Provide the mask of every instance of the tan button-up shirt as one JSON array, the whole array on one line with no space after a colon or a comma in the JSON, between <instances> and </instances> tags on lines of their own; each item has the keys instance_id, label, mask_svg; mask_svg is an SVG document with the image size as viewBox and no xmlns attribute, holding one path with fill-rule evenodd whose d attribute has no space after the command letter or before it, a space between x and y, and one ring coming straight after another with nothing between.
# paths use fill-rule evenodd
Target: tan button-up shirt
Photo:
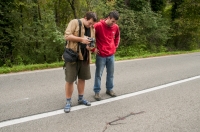
<instances>
[{"instance_id":1,"label":"tan button-up shirt","mask_svg":"<svg viewBox=\"0 0 200 132\"><path fill-rule=\"evenodd\" d=\"M65 38L69 36L70 35L79 36L79 24L77 19L74 19L70 21L65 31ZM68 40L68 45L67 43L66 48L69 48L75 51L77 51L78 42L77 44L77 42L69 41ZM85 30L82 20L80 19L82 23L81 30L81 37L84 37L85 31ZM93 38L95 38L95 31L94 27L91 27L90 29L92 39ZM80 49L80 45L79 47L79 60L83 60L83 56ZM91 62L91 53L89 50L89 62Z\"/></svg>"}]
</instances>

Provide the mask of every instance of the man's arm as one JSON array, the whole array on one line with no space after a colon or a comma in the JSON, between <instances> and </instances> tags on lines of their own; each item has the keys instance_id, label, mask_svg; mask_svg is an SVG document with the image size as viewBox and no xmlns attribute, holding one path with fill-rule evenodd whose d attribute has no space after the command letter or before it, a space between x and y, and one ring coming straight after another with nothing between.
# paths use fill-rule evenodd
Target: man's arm
<instances>
[{"instance_id":1,"label":"man's arm","mask_svg":"<svg viewBox=\"0 0 200 132\"><path fill-rule=\"evenodd\" d=\"M95 39L96 39L99 31L98 27L100 26L99 23L100 22L96 23L95 23L93 27L94 27L95 33ZM93 53L98 54L99 50L98 52L97 46L95 41L95 47L92 49L91 50Z\"/></svg>"},{"instance_id":2,"label":"man's arm","mask_svg":"<svg viewBox=\"0 0 200 132\"><path fill-rule=\"evenodd\" d=\"M116 48L118 48L118 47L120 40L120 34L119 27L117 27L117 31L115 35L115 40L114 40Z\"/></svg>"},{"instance_id":3,"label":"man's arm","mask_svg":"<svg viewBox=\"0 0 200 132\"><path fill-rule=\"evenodd\" d=\"M78 25L74 22L77 20L71 20L68 25L65 31L65 40L76 42L80 42L84 44L88 44L91 42L85 37L79 37L72 34L74 33L77 26Z\"/></svg>"}]
</instances>

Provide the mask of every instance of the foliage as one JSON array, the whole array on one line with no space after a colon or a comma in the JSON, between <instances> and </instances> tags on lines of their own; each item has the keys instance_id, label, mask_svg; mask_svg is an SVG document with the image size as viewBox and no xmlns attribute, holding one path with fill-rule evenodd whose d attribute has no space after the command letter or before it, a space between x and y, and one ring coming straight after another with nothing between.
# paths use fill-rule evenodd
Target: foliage
<instances>
[{"instance_id":1,"label":"foliage","mask_svg":"<svg viewBox=\"0 0 200 132\"><path fill-rule=\"evenodd\" d=\"M200 33L200 17L198 17L200 13L200 6L199 2L195 2L192 0L185 0L181 5L180 4L178 9L177 7L177 12L178 16L174 19L173 24L172 38L169 43L173 43L173 48L181 50L191 50L198 49L200 46L200 39L199 41Z\"/></svg>"},{"instance_id":2,"label":"foliage","mask_svg":"<svg viewBox=\"0 0 200 132\"><path fill-rule=\"evenodd\" d=\"M142 11L143 9L143 8L147 7L148 2L146 1L148 0L129 0L129 3L128 4L131 10L138 11Z\"/></svg>"},{"instance_id":3,"label":"foliage","mask_svg":"<svg viewBox=\"0 0 200 132\"><path fill-rule=\"evenodd\" d=\"M1 16L0 23L0 65L1 67L4 63L5 64L10 66L11 65L12 55L12 48L13 50L12 41L14 40L15 36L13 33L12 29L14 28L15 20L15 16L14 18L11 14L13 10L10 10L10 8L12 8L14 9L15 7L13 3L13 0L9 0L5 1L0 1L0 18Z\"/></svg>"},{"instance_id":4,"label":"foliage","mask_svg":"<svg viewBox=\"0 0 200 132\"><path fill-rule=\"evenodd\" d=\"M97 15L98 13L98 18L100 19L104 19L110 11L115 10L114 6L115 2L115 0L108 2L110 1L104 0L92 0L92 2L93 6L92 11L96 12Z\"/></svg>"},{"instance_id":5,"label":"foliage","mask_svg":"<svg viewBox=\"0 0 200 132\"><path fill-rule=\"evenodd\" d=\"M123 56L127 56L131 54L135 54L135 52L130 52L135 50L133 49L136 49L139 54L147 52L161 52L167 50L164 46L166 42L168 39L169 24L166 19L162 18L163 17L159 14L152 11L149 4L147 3L146 2L146 6L141 9L141 11L137 11L131 10L126 7L123 7L123 5L120 5L120 0L118 4L117 2L118 9L120 12L120 19L118 23L120 28L121 36L121 42L120 46L122 46L123 51L121 51L121 55Z\"/></svg>"},{"instance_id":6,"label":"foliage","mask_svg":"<svg viewBox=\"0 0 200 132\"><path fill-rule=\"evenodd\" d=\"M188 0L178 0L174 1L170 0L7 0L5 1L0 1L0 67L11 67L15 65L26 65L33 64L50 63L62 61L61 56L63 52L64 42L63 36L66 26L71 19L83 17L87 11L93 11L97 13L99 19L105 18L108 13L113 10L117 10L120 14L120 18L118 22L121 33L121 37L120 46L116 55L121 57L132 56L137 56L142 54L146 54L158 52L163 52L167 50L191 50L200 48L200 16L199 18L200 10L200 1Z\"/></svg>"},{"instance_id":7,"label":"foliage","mask_svg":"<svg viewBox=\"0 0 200 132\"><path fill-rule=\"evenodd\" d=\"M171 15L172 19L173 20L178 17L179 17L179 13L177 11L179 7L180 9L180 5L185 1L183 0L177 0L173 2L172 11Z\"/></svg>"},{"instance_id":8,"label":"foliage","mask_svg":"<svg viewBox=\"0 0 200 132\"><path fill-rule=\"evenodd\" d=\"M166 6L167 1L165 0L150 0L152 10L156 12L161 11L163 11Z\"/></svg>"},{"instance_id":9,"label":"foliage","mask_svg":"<svg viewBox=\"0 0 200 132\"><path fill-rule=\"evenodd\" d=\"M59 31L57 29L54 17L53 16L53 11L49 10L44 11L45 5L41 3L33 2L25 3L27 2L18 2L15 4L16 8L15 12L11 12L11 16L12 16L17 19L15 19L14 27L12 29L11 35L14 36L11 42L9 43L13 46L11 53L12 57L9 62L9 63L16 64L29 64L42 63L49 62L47 63L58 61L61 59L61 54L63 50L63 45L64 43L62 33ZM6 62L5 65L8 65Z\"/></svg>"}]
</instances>

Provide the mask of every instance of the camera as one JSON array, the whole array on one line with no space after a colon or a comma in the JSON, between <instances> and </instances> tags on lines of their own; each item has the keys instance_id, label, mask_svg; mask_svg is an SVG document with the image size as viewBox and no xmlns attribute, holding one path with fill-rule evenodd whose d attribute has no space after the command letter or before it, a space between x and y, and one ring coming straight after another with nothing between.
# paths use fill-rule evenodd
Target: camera
<instances>
[{"instance_id":1,"label":"camera","mask_svg":"<svg viewBox=\"0 0 200 132\"><path fill-rule=\"evenodd\" d=\"M95 38L88 37L88 39L90 42L89 47L95 47Z\"/></svg>"}]
</instances>

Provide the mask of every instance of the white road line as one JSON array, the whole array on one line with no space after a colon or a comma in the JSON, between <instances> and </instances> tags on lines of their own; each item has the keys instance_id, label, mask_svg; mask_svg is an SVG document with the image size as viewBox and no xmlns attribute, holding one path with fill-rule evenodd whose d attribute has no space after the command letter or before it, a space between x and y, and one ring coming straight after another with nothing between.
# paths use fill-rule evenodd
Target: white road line
<instances>
[{"instance_id":1,"label":"white road line","mask_svg":"<svg viewBox=\"0 0 200 132\"><path fill-rule=\"evenodd\" d=\"M91 103L91 106L89 107L87 106L81 105L72 107L71 110L71 112L74 111L86 108L90 108L90 107L95 106L107 103L114 101L131 97L142 94L150 92L161 89L165 88L182 83L193 80L200 78L200 74L199 76L197 76L182 80L166 84L155 87L140 91L132 93L119 96L118 96L114 98L110 98L105 100L94 102ZM0 122L0 128L4 127L21 123L35 120L43 118L57 115L62 114L64 113L63 109L55 111L54 111L30 116L17 119L10 120L2 122Z\"/></svg>"},{"instance_id":2,"label":"white road line","mask_svg":"<svg viewBox=\"0 0 200 132\"><path fill-rule=\"evenodd\" d=\"M17 99L13 101L10 102L19 102L27 100L29 100L29 98L23 98L21 99Z\"/></svg>"}]
</instances>

